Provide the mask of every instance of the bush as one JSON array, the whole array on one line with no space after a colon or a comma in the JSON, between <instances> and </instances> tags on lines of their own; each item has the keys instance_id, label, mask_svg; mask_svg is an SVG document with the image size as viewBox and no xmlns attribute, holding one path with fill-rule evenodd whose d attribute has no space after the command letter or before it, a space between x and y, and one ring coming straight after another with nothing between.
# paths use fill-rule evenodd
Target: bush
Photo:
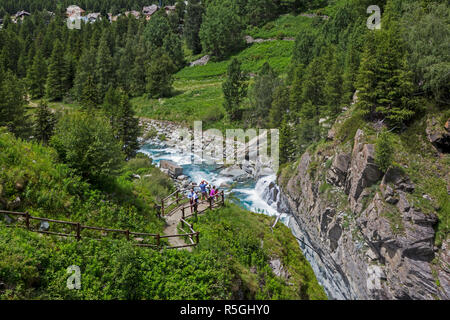
<instances>
[{"instance_id":1,"label":"bush","mask_svg":"<svg viewBox=\"0 0 450 320\"><path fill-rule=\"evenodd\" d=\"M125 157L121 150L121 146L114 137L113 131L107 119L99 116L94 116L81 113L76 113L68 116L61 119L57 126L55 136L52 137L51 144L57 150L60 160L65 163L86 179L93 182L101 180L101 179L116 173Z\"/></svg>"},{"instance_id":2,"label":"bush","mask_svg":"<svg viewBox=\"0 0 450 320\"><path fill-rule=\"evenodd\" d=\"M382 171L386 172L391 165L393 160L393 151L394 153L392 141L389 131L382 131L376 141L375 150L375 162Z\"/></svg>"}]
</instances>

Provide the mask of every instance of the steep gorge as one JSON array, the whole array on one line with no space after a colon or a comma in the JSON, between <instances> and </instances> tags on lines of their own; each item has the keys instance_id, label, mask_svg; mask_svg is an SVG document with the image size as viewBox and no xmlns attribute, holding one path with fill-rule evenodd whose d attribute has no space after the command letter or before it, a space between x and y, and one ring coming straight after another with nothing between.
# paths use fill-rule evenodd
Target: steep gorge
<instances>
[{"instance_id":1,"label":"steep gorge","mask_svg":"<svg viewBox=\"0 0 450 320\"><path fill-rule=\"evenodd\" d=\"M415 199L415 185L400 166L393 166L383 174L374 162L375 150L373 138L362 129L357 129L354 139L344 144L336 136L336 127L329 131L328 141L312 150L306 151L295 165L284 169L277 179L282 191L282 205L287 206L292 214L290 228L299 240L305 255L312 265L317 276L330 298L339 299L450 299L450 267L449 242L446 236L440 245L435 245L435 237L438 214L432 210L425 212ZM444 177L448 180L448 167L444 167ZM448 224L448 220L439 222ZM423 198L430 198L426 193ZM435 206L434 211L440 210Z\"/></svg>"}]
</instances>

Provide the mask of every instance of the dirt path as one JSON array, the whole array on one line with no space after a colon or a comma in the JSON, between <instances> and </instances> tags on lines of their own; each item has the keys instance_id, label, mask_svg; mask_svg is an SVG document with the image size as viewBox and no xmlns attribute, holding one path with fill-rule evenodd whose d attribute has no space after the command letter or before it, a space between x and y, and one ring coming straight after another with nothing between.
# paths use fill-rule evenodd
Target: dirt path
<instances>
[{"instance_id":1,"label":"dirt path","mask_svg":"<svg viewBox=\"0 0 450 320\"><path fill-rule=\"evenodd\" d=\"M167 225L164 231L164 235L170 235L181 234L177 227L182 217L182 212L180 207L174 213L169 216L165 217ZM180 246L192 243L185 237L186 242L182 237L172 237L168 239L170 246ZM198 206L198 211L204 210L208 207L208 203L203 203ZM186 248L178 248L181 249L187 249L188 251L192 251L192 247L188 247ZM190 214L190 209L188 208L185 212L186 215ZM186 233L190 233L190 230L186 227L185 229Z\"/></svg>"}]
</instances>

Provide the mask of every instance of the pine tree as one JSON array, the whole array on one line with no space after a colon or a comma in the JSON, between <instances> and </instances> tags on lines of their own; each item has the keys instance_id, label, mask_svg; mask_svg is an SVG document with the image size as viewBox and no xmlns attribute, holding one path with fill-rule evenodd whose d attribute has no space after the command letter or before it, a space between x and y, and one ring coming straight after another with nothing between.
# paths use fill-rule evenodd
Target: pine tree
<instances>
[{"instance_id":1,"label":"pine tree","mask_svg":"<svg viewBox=\"0 0 450 320\"><path fill-rule=\"evenodd\" d=\"M290 105L289 100L289 88L285 85L281 85L276 87L273 94L273 98L272 107L269 113L269 123L272 128L279 128L282 123L284 115L288 113Z\"/></svg>"},{"instance_id":2,"label":"pine tree","mask_svg":"<svg viewBox=\"0 0 450 320\"><path fill-rule=\"evenodd\" d=\"M144 36L145 40L149 42L150 46L157 48L162 47L164 39L167 35L171 33L171 28L168 20L164 10L160 10L152 16L144 31Z\"/></svg>"},{"instance_id":3,"label":"pine tree","mask_svg":"<svg viewBox=\"0 0 450 320\"><path fill-rule=\"evenodd\" d=\"M45 93L45 84L47 76L47 65L45 60L41 51L39 50L34 57L32 67L28 70L27 81L29 92L33 99L43 97Z\"/></svg>"},{"instance_id":4,"label":"pine tree","mask_svg":"<svg viewBox=\"0 0 450 320\"><path fill-rule=\"evenodd\" d=\"M89 75L86 80L83 86L81 102L83 106L86 110L92 110L98 106L100 104L98 91L97 87L94 82L93 77Z\"/></svg>"},{"instance_id":5,"label":"pine tree","mask_svg":"<svg viewBox=\"0 0 450 320\"><path fill-rule=\"evenodd\" d=\"M394 151L389 131L383 130L380 134L376 141L375 150L375 162L382 171L385 173L392 163Z\"/></svg>"},{"instance_id":6,"label":"pine tree","mask_svg":"<svg viewBox=\"0 0 450 320\"><path fill-rule=\"evenodd\" d=\"M122 143L122 151L126 154L128 159L135 157L137 152L139 148L138 138L140 133L139 119L136 117L128 97L123 91L120 98L118 119L117 123L119 124L118 131L119 138Z\"/></svg>"},{"instance_id":7,"label":"pine tree","mask_svg":"<svg viewBox=\"0 0 450 320\"><path fill-rule=\"evenodd\" d=\"M269 112L272 106L273 97L273 93L275 89L279 84L279 79L274 71L267 62L263 66L261 70L255 78L255 80L250 92L250 99L252 104L254 117L254 121L256 121L256 124L261 125L267 124Z\"/></svg>"},{"instance_id":8,"label":"pine tree","mask_svg":"<svg viewBox=\"0 0 450 320\"><path fill-rule=\"evenodd\" d=\"M248 78L241 70L241 64L238 60L234 58L231 62L228 67L227 74L227 78L222 87L225 99L224 104L224 108L232 121L240 120L241 116L239 108L241 103L243 99L247 94L247 82Z\"/></svg>"},{"instance_id":9,"label":"pine tree","mask_svg":"<svg viewBox=\"0 0 450 320\"><path fill-rule=\"evenodd\" d=\"M133 64L131 69L131 73L130 94L133 96L140 96L144 94L146 90L147 76L147 63L149 59L147 55L148 55L144 45L141 41L137 47L136 56Z\"/></svg>"},{"instance_id":10,"label":"pine tree","mask_svg":"<svg viewBox=\"0 0 450 320\"><path fill-rule=\"evenodd\" d=\"M59 40L56 40L49 63L46 85L46 97L50 100L61 100L66 92L65 78L66 80L66 67L64 57L64 50L62 44Z\"/></svg>"},{"instance_id":11,"label":"pine tree","mask_svg":"<svg viewBox=\"0 0 450 320\"><path fill-rule=\"evenodd\" d=\"M280 159L281 165L292 160L294 156L294 146L293 133L293 129L290 125L286 116L284 116L281 122L280 127Z\"/></svg>"},{"instance_id":12,"label":"pine tree","mask_svg":"<svg viewBox=\"0 0 450 320\"><path fill-rule=\"evenodd\" d=\"M250 24L258 26L274 18L277 13L277 8L275 3L271 0L248 0L247 4L248 20Z\"/></svg>"},{"instance_id":13,"label":"pine tree","mask_svg":"<svg viewBox=\"0 0 450 320\"><path fill-rule=\"evenodd\" d=\"M27 117L25 108L26 102L24 94L25 91L21 81L10 71L3 75L0 85L0 127L5 126L9 129L8 130L18 136L24 137L27 133L28 126L27 121Z\"/></svg>"},{"instance_id":14,"label":"pine tree","mask_svg":"<svg viewBox=\"0 0 450 320\"><path fill-rule=\"evenodd\" d=\"M357 87L359 91L358 98L359 98L358 107L369 119L384 118L392 125L398 125L403 123L412 118L416 111L417 105L415 99L411 98L414 91L412 79L412 73L408 70L403 51L403 44L400 38L398 26L392 21L387 28L373 32L366 46L362 59L358 77Z\"/></svg>"},{"instance_id":15,"label":"pine tree","mask_svg":"<svg viewBox=\"0 0 450 320\"><path fill-rule=\"evenodd\" d=\"M117 75L117 85L127 92L130 92L132 80L132 75L130 71L130 67L132 67L134 63L135 56L133 50L134 43L134 39L135 38L131 37L127 39L126 46L121 51L119 63L119 66L116 73Z\"/></svg>"},{"instance_id":16,"label":"pine tree","mask_svg":"<svg viewBox=\"0 0 450 320\"><path fill-rule=\"evenodd\" d=\"M199 34L203 49L219 59L222 59L241 48L245 45L243 34L244 27L240 18L237 14L235 7L232 2L226 1L221 1L207 7L206 13L203 20Z\"/></svg>"},{"instance_id":17,"label":"pine tree","mask_svg":"<svg viewBox=\"0 0 450 320\"><path fill-rule=\"evenodd\" d=\"M185 21L184 26L184 34L188 48L193 51L194 54L199 54L202 50L201 43L199 34L203 19L203 15L205 11L203 6L199 0L193 0L188 2L186 9Z\"/></svg>"},{"instance_id":18,"label":"pine tree","mask_svg":"<svg viewBox=\"0 0 450 320\"><path fill-rule=\"evenodd\" d=\"M147 82L146 91L150 97L157 98L167 96L171 93L172 88L173 78L172 74L176 69L176 67L166 53L164 53L161 49L157 49L153 54L147 70Z\"/></svg>"},{"instance_id":19,"label":"pine tree","mask_svg":"<svg viewBox=\"0 0 450 320\"><path fill-rule=\"evenodd\" d=\"M170 33L164 38L163 45L162 49L166 52L178 69L180 69L185 65L184 54L181 41L178 35Z\"/></svg>"},{"instance_id":20,"label":"pine tree","mask_svg":"<svg viewBox=\"0 0 450 320\"><path fill-rule=\"evenodd\" d=\"M52 136L54 131L54 128L56 123L56 119L54 115L48 107L47 102L41 101L38 106L35 118L34 125L34 137L39 141L45 144L47 144Z\"/></svg>"},{"instance_id":21,"label":"pine tree","mask_svg":"<svg viewBox=\"0 0 450 320\"><path fill-rule=\"evenodd\" d=\"M289 96L291 108L293 112L298 112L301 108L303 102L302 99L302 93L303 89L302 88L303 83L304 65L302 64L298 64L294 69L292 75L292 82L291 84Z\"/></svg>"},{"instance_id":22,"label":"pine tree","mask_svg":"<svg viewBox=\"0 0 450 320\"><path fill-rule=\"evenodd\" d=\"M83 97L83 90L87 80L89 76L93 79L96 65L96 57L95 50L86 48L83 53L78 63L77 70L75 75L73 91L73 95L75 96L78 101L82 101Z\"/></svg>"},{"instance_id":23,"label":"pine tree","mask_svg":"<svg viewBox=\"0 0 450 320\"><path fill-rule=\"evenodd\" d=\"M338 65L336 57L334 55L331 66L327 74L325 84L324 90L325 100L328 106L328 112L331 117L336 117L341 111L342 89L342 82L341 71Z\"/></svg>"},{"instance_id":24,"label":"pine tree","mask_svg":"<svg viewBox=\"0 0 450 320\"><path fill-rule=\"evenodd\" d=\"M105 113L110 120L111 125L115 133L116 139L120 140L122 144L122 151L126 154L128 159L133 158L139 148L138 137L140 133L139 123L139 119L135 117L135 115L127 94L122 90L110 88L106 94L103 106Z\"/></svg>"},{"instance_id":25,"label":"pine tree","mask_svg":"<svg viewBox=\"0 0 450 320\"><path fill-rule=\"evenodd\" d=\"M325 104L323 90L325 83L325 75L321 58L315 57L305 70L304 79L302 86L302 101L305 102L310 101L314 105L318 107Z\"/></svg>"},{"instance_id":26,"label":"pine tree","mask_svg":"<svg viewBox=\"0 0 450 320\"><path fill-rule=\"evenodd\" d=\"M95 78L95 82L97 85L97 90L99 97L100 102L104 97L110 85L114 85L114 71L113 60L111 56L110 50L108 45L106 33L104 33L101 40L97 53L96 59Z\"/></svg>"}]
</instances>

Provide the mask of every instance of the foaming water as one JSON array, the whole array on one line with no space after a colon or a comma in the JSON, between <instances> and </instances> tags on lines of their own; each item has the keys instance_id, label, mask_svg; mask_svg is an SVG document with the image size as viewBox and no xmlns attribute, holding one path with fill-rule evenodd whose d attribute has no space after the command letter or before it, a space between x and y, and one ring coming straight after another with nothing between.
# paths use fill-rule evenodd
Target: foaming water
<instances>
[{"instance_id":1,"label":"foaming water","mask_svg":"<svg viewBox=\"0 0 450 320\"><path fill-rule=\"evenodd\" d=\"M220 174L221 166L205 163L199 164L193 163L192 159L190 154L184 154L182 150L176 147L170 147L158 142L153 142L143 146L140 151L151 157L156 165L162 160L169 160L183 167L183 174L187 176L194 182L199 184L201 180L206 180L211 184L219 187L225 185L229 185L233 184L233 179ZM279 194L275 197L273 193L275 189L268 186L275 185L276 175L261 177L258 181L248 181L244 183L237 183L233 189L233 198L237 199L237 204L250 211L271 216L276 216L280 215L280 221L287 225L289 224L289 214L285 213L280 213L277 208L277 203L279 199Z\"/></svg>"}]
</instances>

